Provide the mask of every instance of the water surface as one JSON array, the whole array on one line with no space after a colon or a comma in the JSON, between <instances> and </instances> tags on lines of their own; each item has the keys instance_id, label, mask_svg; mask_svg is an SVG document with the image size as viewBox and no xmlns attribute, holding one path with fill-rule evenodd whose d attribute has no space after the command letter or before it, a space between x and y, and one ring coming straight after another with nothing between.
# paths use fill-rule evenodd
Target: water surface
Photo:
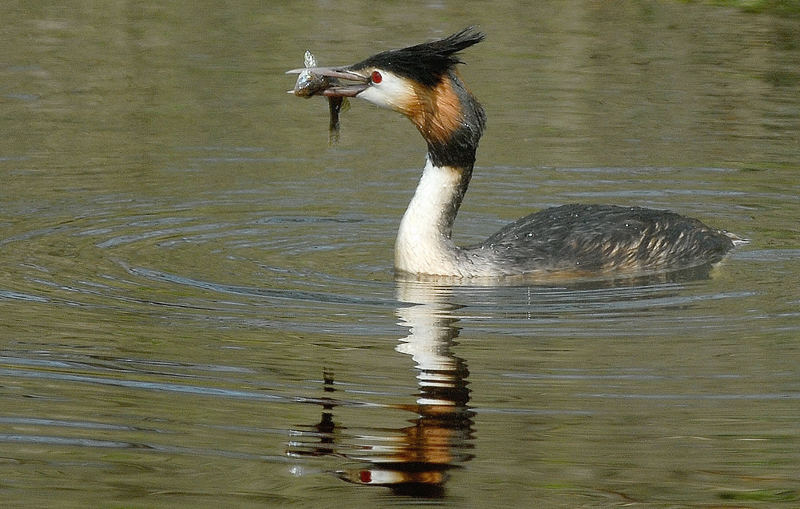
<instances>
[{"instance_id":1,"label":"water surface","mask_svg":"<svg viewBox=\"0 0 800 509\"><path fill-rule=\"evenodd\" d=\"M651 506L794 506L800 499L800 292L800 148L800 21L697 4L672 3L494 2L470 12L459 4L421 3L383 6L350 2L169 6L148 2L58 7L42 1L0 6L0 398L0 495L8 507L318 506L334 499L343 507L429 504L566 507ZM578 201L673 209L752 239L708 274L640 280L475 286L396 280L392 270L393 237L424 160L424 144L406 120L357 101L343 116L340 144L329 147L325 102L286 96L294 81L282 71L301 65L303 50L312 49L322 64L346 64L380 50L440 36L477 22L488 39L465 54L464 78L488 110L489 124L455 234L464 245L482 239L506 222L539 208Z\"/></svg>"}]
</instances>

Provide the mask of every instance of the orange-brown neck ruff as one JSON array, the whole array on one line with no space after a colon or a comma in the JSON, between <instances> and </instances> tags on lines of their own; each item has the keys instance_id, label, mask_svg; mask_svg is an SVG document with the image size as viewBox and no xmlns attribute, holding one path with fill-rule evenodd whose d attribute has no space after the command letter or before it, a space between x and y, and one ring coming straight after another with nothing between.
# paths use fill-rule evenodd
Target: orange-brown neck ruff
<instances>
[{"instance_id":1,"label":"orange-brown neck ruff","mask_svg":"<svg viewBox=\"0 0 800 509\"><path fill-rule=\"evenodd\" d=\"M418 101L405 113L416 126L426 140L436 143L446 143L450 138L452 134L460 125L462 121L462 107L453 87L452 81L446 78L441 80L435 88L431 89L419 84L415 84L414 89Z\"/></svg>"},{"instance_id":2,"label":"orange-brown neck ruff","mask_svg":"<svg viewBox=\"0 0 800 509\"><path fill-rule=\"evenodd\" d=\"M427 142L429 155L434 164L441 167L445 166L463 168L470 172L474 163L476 150L485 124L485 114L482 107L466 88L455 70L450 70L432 89L420 83L414 83L413 87L415 99L403 106L402 112L413 122Z\"/></svg>"}]
</instances>

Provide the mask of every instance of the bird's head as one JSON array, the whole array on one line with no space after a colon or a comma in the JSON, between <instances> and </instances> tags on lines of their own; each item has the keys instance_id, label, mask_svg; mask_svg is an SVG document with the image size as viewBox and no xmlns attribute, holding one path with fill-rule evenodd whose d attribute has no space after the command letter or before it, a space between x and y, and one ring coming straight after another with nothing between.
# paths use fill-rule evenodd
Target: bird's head
<instances>
[{"instance_id":1,"label":"bird's head","mask_svg":"<svg viewBox=\"0 0 800 509\"><path fill-rule=\"evenodd\" d=\"M456 144L454 148L463 152L471 147L472 158L485 123L485 115L481 106L467 89L456 72L456 65L462 63L457 53L483 40L484 35L470 27L445 38L400 49L390 50L378 53L352 65L340 67L321 67L288 71L293 72L309 71L315 74L332 78L328 87L317 93L329 97L356 97L403 114L413 122L431 147Z\"/></svg>"}]
</instances>

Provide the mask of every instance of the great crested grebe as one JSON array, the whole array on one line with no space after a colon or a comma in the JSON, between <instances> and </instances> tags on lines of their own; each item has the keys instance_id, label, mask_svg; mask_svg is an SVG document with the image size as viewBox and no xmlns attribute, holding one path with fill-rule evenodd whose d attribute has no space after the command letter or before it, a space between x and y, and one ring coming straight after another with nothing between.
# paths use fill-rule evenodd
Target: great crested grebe
<instances>
[{"instance_id":1,"label":"great crested grebe","mask_svg":"<svg viewBox=\"0 0 800 509\"><path fill-rule=\"evenodd\" d=\"M458 247L451 238L453 223L471 178L477 148L486 120L483 108L465 86L455 67L461 62L456 53L483 40L483 34L470 27L446 38L395 50L384 51L351 66L299 69L288 72L311 72L329 80L317 93L329 97L357 97L401 113L410 119L427 142L427 161L415 193L401 221L395 245L395 269L406 273L464 278L527 275L534 277L582 277L609 274L640 274L694 267L718 262L739 238L673 212L636 207L572 204L542 210L509 224L478 245Z\"/></svg>"}]
</instances>

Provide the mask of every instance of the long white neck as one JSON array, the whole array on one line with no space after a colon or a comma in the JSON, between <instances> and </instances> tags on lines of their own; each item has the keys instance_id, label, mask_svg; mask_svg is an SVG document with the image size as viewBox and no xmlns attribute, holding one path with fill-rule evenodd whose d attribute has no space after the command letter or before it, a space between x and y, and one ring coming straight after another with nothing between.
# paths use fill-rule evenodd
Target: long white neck
<instances>
[{"instance_id":1,"label":"long white neck","mask_svg":"<svg viewBox=\"0 0 800 509\"><path fill-rule=\"evenodd\" d=\"M451 240L452 226L468 182L470 170L447 166L437 167L428 159L415 193L401 221L395 246L395 268L409 273L416 273L438 275L460 275L458 259L459 248Z\"/></svg>"}]
</instances>

